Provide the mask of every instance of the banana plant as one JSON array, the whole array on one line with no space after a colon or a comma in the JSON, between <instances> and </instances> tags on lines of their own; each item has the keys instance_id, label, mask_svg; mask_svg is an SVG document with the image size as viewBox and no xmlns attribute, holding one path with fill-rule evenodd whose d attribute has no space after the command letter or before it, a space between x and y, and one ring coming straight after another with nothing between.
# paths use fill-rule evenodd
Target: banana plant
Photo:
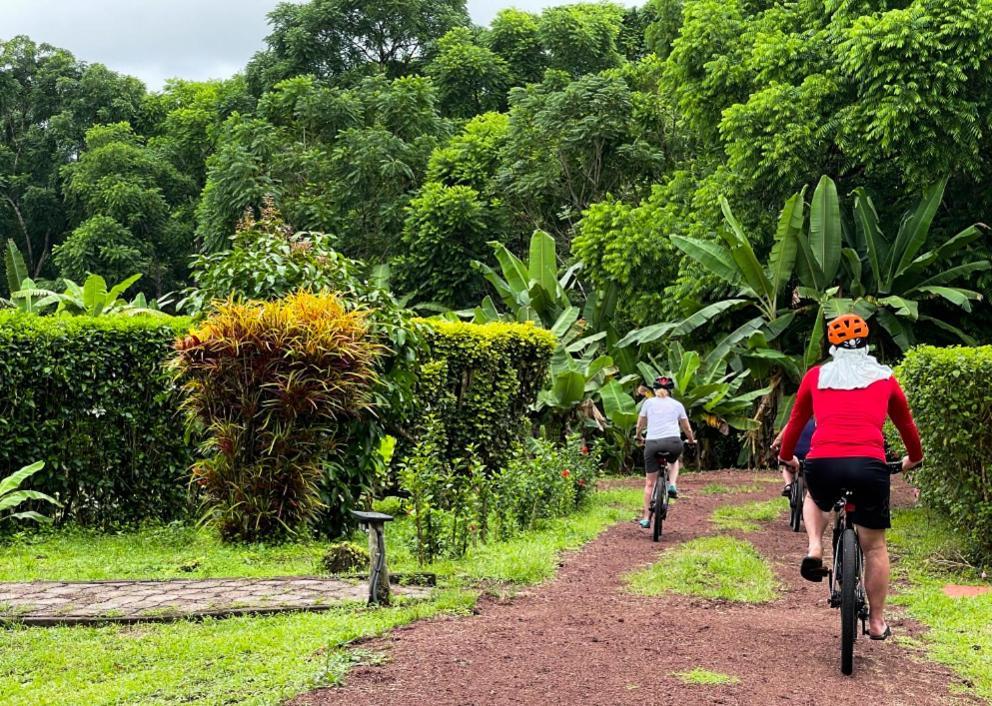
<instances>
[{"instance_id":1,"label":"banana plant","mask_svg":"<svg viewBox=\"0 0 992 706\"><path fill-rule=\"evenodd\" d=\"M7 301L0 299L1 303L24 312L39 314L58 303L58 298L55 292L40 287L29 277L27 268L22 255L12 240L7 240L4 255L6 279L10 297Z\"/></svg>"},{"instance_id":2,"label":"banana plant","mask_svg":"<svg viewBox=\"0 0 992 706\"><path fill-rule=\"evenodd\" d=\"M837 314L852 310L867 318L874 317L901 351L915 344L914 323L923 321L967 343L975 343L970 336L944 319L926 311L927 304L939 299L967 311L980 296L976 291L954 285L970 274L989 269L992 265L987 257L974 256L976 248L965 248L981 236L987 227L977 222L937 245L932 244L931 225L942 201L947 182L946 177L926 189L917 205L905 214L894 237L885 236L872 199L862 187L853 191L853 229L842 227L836 187L826 175L819 181L823 189L822 198L813 197L808 236L800 236L800 256L797 270L801 285L796 291L802 299L814 302L819 308L806 355L807 366L816 357L822 345L823 321ZM970 253L963 263L948 267L951 256Z\"/></svg>"},{"instance_id":3,"label":"banana plant","mask_svg":"<svg viewBox=\"0 0 992 706\"><path fill-rule=\"evenodd\" d=\"M773 392L772 386L755 389L744 389L752 372L749 368L738 372L729 370L726 359L713 360L711 356L702 356L695 351L686 351L680 344L676 343L669 347L666 365L651 357L638 365L645 383L661 375L670 375L675 382L675 396L683 405L690 420L696 428L710 428L726 436L733 430L753 432L762 428L761 414L755 414L755 403ZM701 463L709 454L710 436L703 434L701 440L703 444L697 461Z\"/></svg>"},{"instance_id":4,"label":"banana plant","mask_svg":"<svg viewBox=\"0 0 992 706\"><path fill-rule=\"evenodd\" d=\"M24 503L31 500L49 503L58 507L62 506L58 501L46 494L38 491L20 489L21 484L28 478L43 469L45 464L42 460L23 468L0 480L0 519L30 520L41 523L51 523L52 519L34 511L10 512Z\"/></svg>"},{"instance_id":5,"label":"banana plant","mask_svg":"<svg viewBox=\"0 0 992 706\"><path fill-rule=\"evenodd\" d=\"M118 314L131 315L148 314L158 316L168 316L165 313L148 305L143 295L139 294L131 303L122 297L127 290L142 276L138 273L109 288L103 277L90 273L82 286L68 279L64 280L65 292L56 295L59 306L58 311L70 314L94 317L109 314Z\"/></svg>"}]
</instances>

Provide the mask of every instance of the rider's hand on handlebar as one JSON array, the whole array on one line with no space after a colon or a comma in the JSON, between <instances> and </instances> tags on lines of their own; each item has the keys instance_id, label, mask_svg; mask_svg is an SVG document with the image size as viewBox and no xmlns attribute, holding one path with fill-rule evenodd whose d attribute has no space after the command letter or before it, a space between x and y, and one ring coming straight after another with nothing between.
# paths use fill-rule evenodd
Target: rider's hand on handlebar
<instances>
[{"instance_id":1,"label":"rider's hand on handlebar","mask_svg":"<svg viewBox=\"0 0 992 706\"><path fill-rule=\"evenodd\" d=\"M794 455L793 458L788 461L779 458L778 461L781 466L787 467L794 473L798 472L799 468L799 461Z\"/></svg>"},{"instance_id":2,"label":"rider's hand on handlebar","mask_svg":"<svg viewBox=\"0 0 992 706\"><path fill-rule=\"evenodd\" d=\"M902 471L905 472L909 471L921 465L922 463L922 459L915 463L911 462L909 456L907 455L902 458L901 466L902 464Z\"/></svg>"}]
</instances>

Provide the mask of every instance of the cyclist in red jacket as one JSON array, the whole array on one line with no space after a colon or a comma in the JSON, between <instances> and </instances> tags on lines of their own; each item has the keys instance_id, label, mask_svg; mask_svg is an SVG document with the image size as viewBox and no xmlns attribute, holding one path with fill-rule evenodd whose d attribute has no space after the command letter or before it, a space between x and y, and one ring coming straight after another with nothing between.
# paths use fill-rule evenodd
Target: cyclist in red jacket
<instances>
[{"instance_id":1,"label":"cyclist in red jacket","mask_svg":"<svg viewBox=\"0 0 992 706\"><path fill-rule=\"evenodd\" d=\"M889 579L889 562L884 532L890 525L890 474L885 463L883 425L887 416L893 419L908 452L901 462L904 471L922 463L923 455L919 434L904 394L889 367L879 364L868 352L868 324L858 315L844 315L826 324L832 360L809 370L801 383L790 419L782 438L780 461L794 468L799 467L793 453L799 436L810 417L815 415L816 427L806 459L805 476L809 492L804 507L804 519L809 541L808 552L801 565L801 574L808 580L821 582L827 571L823 564L823 532L828 523L829 511L844 489L852 491L855 508L850 515L857 527L865 559L865 584L869 605L869 634L874 639L884 639L892 634L883 617Z\"/></svg>"}]
</instances>

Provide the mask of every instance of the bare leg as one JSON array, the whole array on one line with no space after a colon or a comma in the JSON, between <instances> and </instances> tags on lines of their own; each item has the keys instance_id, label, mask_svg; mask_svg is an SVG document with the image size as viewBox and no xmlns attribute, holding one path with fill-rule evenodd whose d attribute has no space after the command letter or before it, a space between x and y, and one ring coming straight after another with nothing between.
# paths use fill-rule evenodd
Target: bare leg
<instances>
[{"instance_id":1,"label":"bare leg","mask_svg":"<svg viewBox=\"0 0 992 706\"><path fill-rule=\"evenodd\" d=\"M646 473L645 482L643 508L642 518L645 520L649 519L649 508L654 485L658 476L658 472Z\"/></svg>"},{"instance_id":2,"label":"bare leg","mask_svg":"<svg viewBox=\"0 0 992 706\"><path fill-rule=\"evenodd\" d=\"M829 519L829 513L821 511L807 492L803 509L803 517L808 537L808 556L823 559L823 549L822 538Z\"/></svg>"},{"instance_id":3,"label":"bare leg","mask_svg":"<svg viewBox=\"0 0 992 706\"><path fill-rule=\"evenodd\" d=\"M869 632L873 635L881 635L886 627L884 612L889 582L889 560L884 530L866 528L859 526L857 528L861 547L865 557L865 587L869 604Z\"/></svg>"},{"instance_id":4,"label":"bare leg","mask_svg":"<svg viewBox=\"0 0 992 706\"><path fill-rule=\"evenodd\" d=\"M668 466L669 472L669 476L668 481L670 485L677 485L677 481L681 465L680 461L676 460L676 461Z\"/></svg>"},{"instance_id":5,"label":"bare leg","mask_svg":"<svg viewBox=\"0 0 992 706\"><path fill-rule=\"evenodd\" d=\"M780 470L782 475L783 480L786 485L790 485L794 481L795 475L788 467L783 465Z\"/></svg>"}]
</instances>

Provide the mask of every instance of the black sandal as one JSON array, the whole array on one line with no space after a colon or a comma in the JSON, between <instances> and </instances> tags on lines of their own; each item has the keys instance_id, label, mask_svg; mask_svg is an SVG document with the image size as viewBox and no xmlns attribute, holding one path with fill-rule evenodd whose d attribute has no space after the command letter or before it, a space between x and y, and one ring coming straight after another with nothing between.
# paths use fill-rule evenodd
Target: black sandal
<instances>
[{"instance_id":1,"label":"black sandal","mask_svg":"<svg viewBox=\"0 0 992 706\"><path fill-rule=\"evenodd\" d=\"M812 582L822 582L823 578L828 575L829 571L823 564L822 559L809 556L805 556L801 562L800 571L801 576L805 579Z\"/></svg>"},{"instance_id":2,"label":"black sandal","mask_svg":"<svg viewBox=\"0 0 992 706\"><path fill-rule=\"evenodd\" d=\"M887 624L882 634L878 635L873 635L869 632L869 639L876 641L883 641L892 635L891 629Z\"/></svg>"}]
</instances>

